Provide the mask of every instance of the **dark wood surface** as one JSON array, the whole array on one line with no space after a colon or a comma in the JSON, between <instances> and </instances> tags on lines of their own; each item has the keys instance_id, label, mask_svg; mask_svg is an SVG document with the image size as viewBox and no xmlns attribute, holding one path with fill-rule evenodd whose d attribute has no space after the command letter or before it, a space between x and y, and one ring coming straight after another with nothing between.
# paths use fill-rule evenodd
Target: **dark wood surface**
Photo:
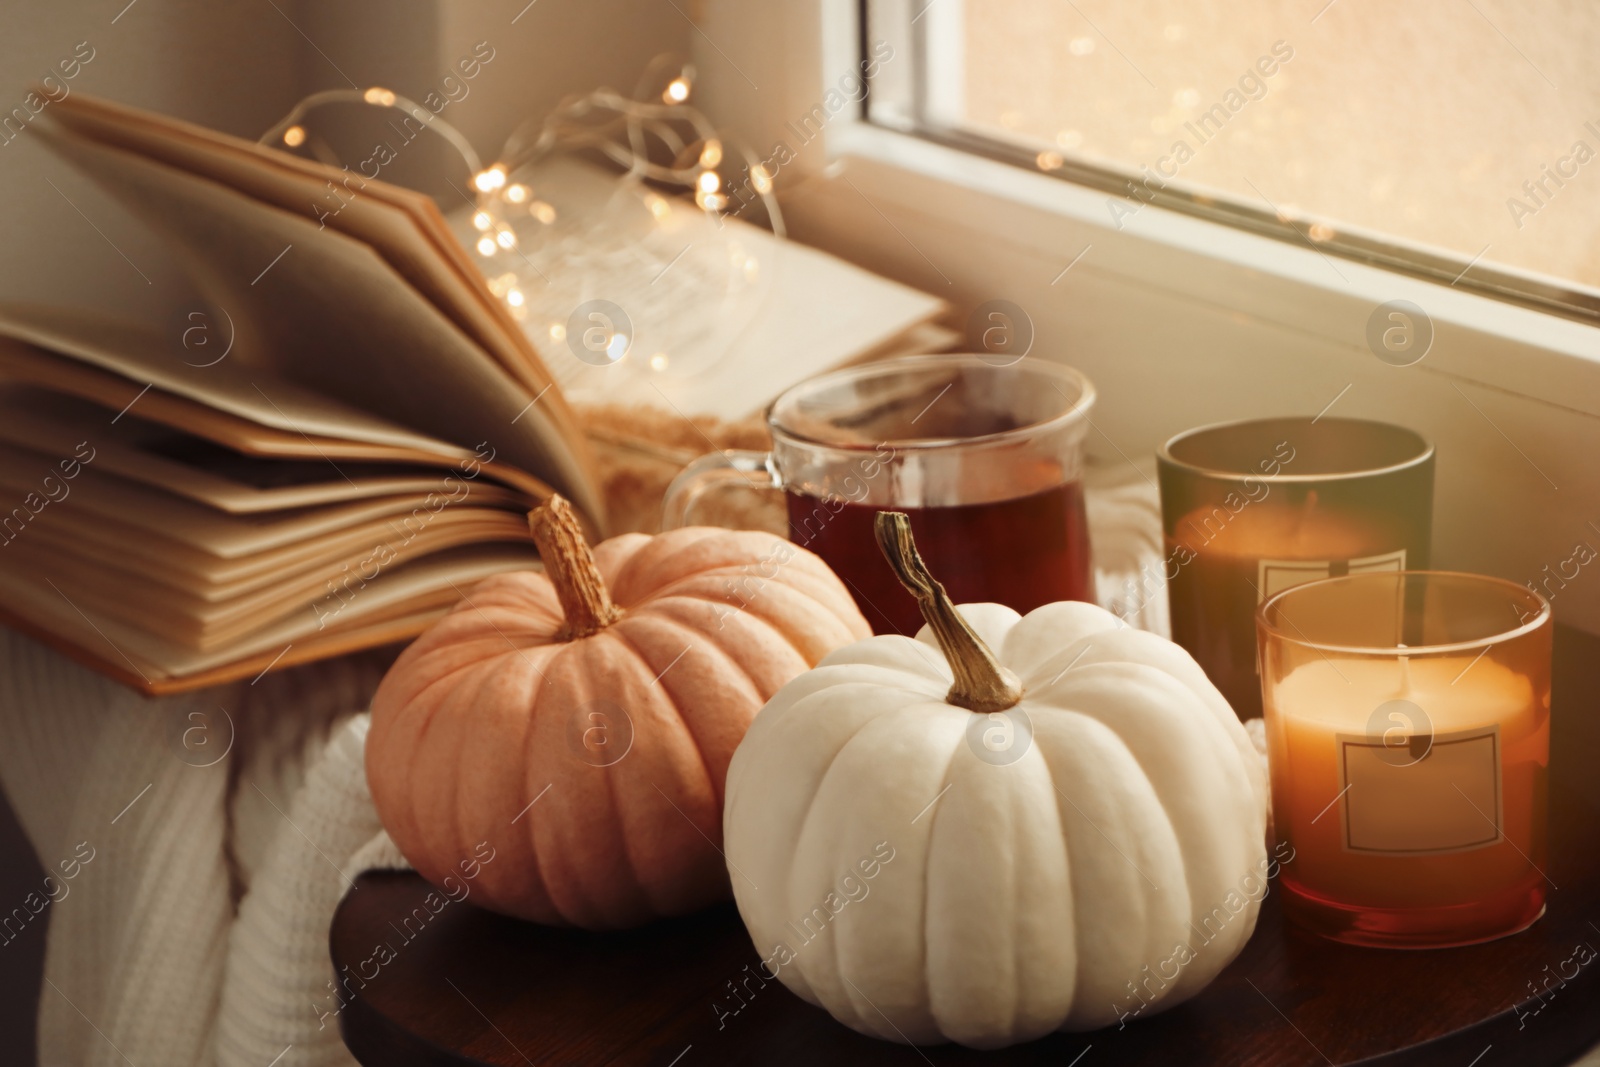
<instances>
[{"instance_id":1,"label":"dark wood surface","mask_svg":"<svg viewBox=\"0 0 1600 1067\"><path fill-rule=\"evenodd\" d=\"M1305 934L1284 922L1275 891L1265 900L1257 930L1243 954L1203 994L1169 1012L1092 1033L1062 1034L1000 1052L980 1053L949 1045L910 1049L857 1035L772 982L749 980L740 1010L727 984L748 979L758 958L732 906L625 934L597 935L523 924L452 902L417 933L400 927L430 890L415 874L375 873L362 876L335 916L330 942L336 967L378 973L347 999L338 1017L346 1042L362 1064L391 1066L472 1064L653 1065L960 1065L1224 1064L1251 1067L1345 1064L1565 1065L1600 1038L1600 960L1572 972L1578 946L1600 946L1600 639L1558 630L1552 724L1552 812L1547 915L1522 934L1483 945L1436 951L1396 951L1343 946ZM393 953L381 966L371 962L380 943Z\"/></svg>"},{"instance_id":2,"label":"dark wood surface","mask_svg":"<svg viewBox=\"0 0 1600 1067\"><path fill-rule=\"evenodd\" d=\"M17 934L9 930L0 931L0 1018L0 1061L20 1067L32 1067L36 1062L36 1019L42 990L46 936L54 907L46 907ZM42 868L6 797L0 792L0 899L3 910L23 905L29 893L47 892L44 883L46 871ZM0 910L0 918L10 913Z\"/></svg>"}]
</instances>

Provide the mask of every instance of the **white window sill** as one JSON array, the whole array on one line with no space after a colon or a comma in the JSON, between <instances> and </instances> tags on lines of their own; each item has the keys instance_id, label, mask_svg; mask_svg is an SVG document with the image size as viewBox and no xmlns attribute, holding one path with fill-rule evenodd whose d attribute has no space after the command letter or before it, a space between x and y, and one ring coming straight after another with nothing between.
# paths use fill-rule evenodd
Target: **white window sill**
<instances>
[{"instance_id":1,"label":"white window sill","mask_svg":"<svg viewBox=\"0 0 1600 1067\"><path fill-rule=\"evenodd\" d=\"M1407 300L1424 309L1436 327L1433 347L1414 369L1495 388L1600 417L1600 331L1588 325L1324 254L1309 244L1301 247L1147 205L1115 226L1105 193L853 120L829 128L828 155L861 193L885 211L888 205L922 216L951 216L984 240L998 240L1065 266L1083 247L1091 250L1073 267L1119 275L1132 282L1349 347L1356 354L1370 356L1364 332L1371 312L1386 301ZM963 266L937 265L955 281Z\"/></svg>"}]
</instances>

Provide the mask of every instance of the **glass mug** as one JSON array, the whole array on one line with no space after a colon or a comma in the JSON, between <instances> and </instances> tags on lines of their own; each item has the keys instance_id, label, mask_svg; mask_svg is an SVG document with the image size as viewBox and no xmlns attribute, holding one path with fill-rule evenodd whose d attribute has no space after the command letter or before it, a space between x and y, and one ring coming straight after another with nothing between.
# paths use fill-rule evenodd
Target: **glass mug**
<instances>
[{"instance_id":1,"label":"glass mug","mask_svg":"<svg viewBox=\"0 0 1600 1067\"><path fill-rule=\"evenodd\" d=\"M737 451L704 456L685 469L666 491L664 528L693 524L695 508L706 494L730 487L779 489L786 494L790 540L822 557L845 582L875 633L915 634L924 620L880 553L872 526L877 511L906 511L920 553L956 602L999 602L1023 613L1054 600L1093 600L1087 525L1082 491L1083 441L1096 391L1080 371L1035 359L1004 366L975 355L906 356L833 372L793 386L773 403L765 416L773 442L772 452Z\"/></svg>"}]
</instances>

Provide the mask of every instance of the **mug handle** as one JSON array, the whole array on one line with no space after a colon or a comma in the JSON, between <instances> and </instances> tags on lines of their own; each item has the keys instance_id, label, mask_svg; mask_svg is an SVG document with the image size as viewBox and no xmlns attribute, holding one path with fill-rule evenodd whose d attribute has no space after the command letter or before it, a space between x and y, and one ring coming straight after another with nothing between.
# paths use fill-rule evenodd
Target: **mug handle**
<instances>
[{"instance_id":1,"label":"mug handle","mask_svg":"<svg viewBox=\"0 0 1600 1067\"><path fill-rule=\"evenodd\" d=\"M700 498L709 492L734 487L782 490L782 483L771 453L745 450L731 450L705 455L695 460L676 476L667 488L663 501L662 531L693 525L691 515Z\"/></svg>"}]
</instances>

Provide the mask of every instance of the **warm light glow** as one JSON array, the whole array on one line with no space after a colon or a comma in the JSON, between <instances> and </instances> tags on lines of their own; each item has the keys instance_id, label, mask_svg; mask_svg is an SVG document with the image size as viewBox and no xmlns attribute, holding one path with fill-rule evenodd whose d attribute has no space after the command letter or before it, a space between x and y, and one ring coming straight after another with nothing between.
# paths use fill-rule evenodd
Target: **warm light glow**
<instances>
[{"instance_id":1,"label":"warm light glow","mask_svg":"<svg viewBox=\"0 0 1600 1067\"><path fill-rule=\"evenodd\" d=\"M363 99L370 104L384 106L391 106L395 103L396 97L392 91L379 87L371 87L364 92Z\"/></svg>"},{"instance_id":2,"label":"warm light glow","mask_svg":"<svg viewBox=\"0 0 1600 1067\"><path fill-rule=\"evenodd\" d=\"M726 203L726 198L719 194L701 191L696 193L696 203L705 210L716 211L722 209Z\"/></svg>"},{"instance_id":3,"label":"warm light glow","mask_svg":"<svg viewBox=\"0 0 1600 1067\"><path fill-rule=\"evenodd\" d=\"M283 134L283 142L290 147L296 147L304 143L306 139L306 133L302 126L294 125L285 130Z\"/></svg>"},{"instance_id":4,"label":"warm light glow","mask_svg":"<svg viewBox=\"0 0 1600 1067\"><path fill-rule=\"evenodd\" d=\"M496 244L492 238L485 236L479 240L476 247L479 253L484 256L490 256L494 254L496 250Z\"/></svg>"},{"instance_id":5,"label":"warm light glow","mask_svg":"<svg viewBox=\"0 0 1600 1067\"><path fill-rule=\"evenodd\" d=\"M496 236L496 240L501 247L509 249L515 246L516 242L515 234L509 229L501 229Z\"/></svg>"},{"instance_id":6,"label":"warm light glow","mask_svg":"<svg viewBox=\"0 0 1600 1067\"><path fill-rule=\"evenodd\" d=\"M662 94L664 102L671 104L683 103L690 95L690 86L688 80L681 76L671 81Z\"/></svg>"},{"instance_id":7,"label":"warm light glow","mask_svg":"<svg viewBox=\"0 0 1600 1067\"><path fill-rule=\"evenodd\" d=\"M478 174L474 179L474 185L481 192L491 192L504 186L506 179L506 172L504 167L498 163L490 168Z\"/></svg>"},{"instance_id":8,"label":"warm light glow","mask_svg":"<svg viewBox=\"0 0 1600 1067\"><path fill-rule=\"evenodd\" d=\"M1039 153L1036 158L1036 163L1040 169L1048 171L1059 169L1065 163L1060 153L1048 150Z\"/></svg>"},{"instance_id":9,"label":"warm light glow","mask_svg":"<svg viewBox=\"0 0 1600 1067\"><path fill-rule=\"evenodd\" d=\"M657 352L649 359L649 366L656 371L662 371L666 369L669 363L668 358L665 353Z\"/></svg>"},{"instance_id":10,"label":"warm light glow","mask_svg":"<svg viewBox=\"0 0 1600 1067\"><path fill-rule=\"evenodd\" d=\"M483 231L488 230L492 223L491 217L487 212L479 211L473 215L473 223L476 229Z\"/></svg>"},{"instance_id":11,"label":"warm light glow","mask_svg":"<svg viewBox=\"0 0 1600 1067\"><path fill-rule=\"evenodd\" d=\"M1324 242L1332 239L1336 234L1334 227L1325 223L1319 222L1311 225L1308 232L1310 239L1315 242Z\"/></svg>"},{"instance_id":12,"label":"warm light glow","mask_svg":"<svg viewBox=\"0 0 1600 1067\"><path fill-rule=\"evenodd\" d=\"M665 199L652 193L646 199L646 203L654 218L663 222L671 213L671 208Z\"/></svg>"},{"instance_id":13,"label":"warm light glow","mask_svg":"<svg viewBox=\"0 0 1600 1067\"><path fill-rule=\"evenodd\" d=\"M506 190L504 196L509 202L520 204L527 200L530 194L530 190L527 186L520 183L516 183L509 186Z\"/></svg>"},{"instance_id":14,"label":"warm light glow","mask_svg":"<svg viewBox=\"0 0 1600 1067\"><path fill-rule=\"evenodd\" d=\"M706 193L714 193L720 189L721 183L719 175L715 171L707 170L701 173L697 183L700 190Z\"/></svg>"},{"instance_id":15,"label":"warm light glow","mask_svg":"<svg viewBox=\"0 0 1600 1067\"><path fill-rule=\"evenodd\" d=\"M1326 599L1290 578L1282 610L1259 625L1261 682L1272 753L1272 809L1278 840L1295 844L1296 886L1282 888L1297 923L1341 939L1417 947L1477 940L1526 926L1544 907L1538 886L1546 817L1545 770L1549 744L1549 616L1543 641L1522 611L1522 601L1474 576L1421 573L1396 583L1393 571L1336 578L1343 589ZM1480 650L1463 641L1439 655L1411 656L1399 636L1438 634L1467 616L1484 620ZM1320 653L1297 643L1335 632L1355 650ZM1488 622L1502 608L1503 626Z\"/></svg>"},{"instance_id":16,"label":"warm light glow","mask_svg":"<svg viewBox=\"0 0 1600 1067\"><path fill-rule=\"evenodd\" d=\"M561 341L565 339L566 335L566 328L564 324L560 323L552 323L549 328L549 334L552 340L557 341Z\"/></svg>"},{"instance_id":17,"label":"warm light glow","mask_svg":"<svg viewBox=\"0 0 1600 1067\"><path fill-rule=\"evenodd\" d=\"M547 225L554 222L557 216L557 212L553 205L543 201L539 201L530 206L530 214L540 222Z\"/></svg>"},{"instance_id":18,"label":"warm light glow","mask_svg":"<svg viewBox=\"0 0 1600 1067\"><path fill-rule=\"evenodd\" d=\"M509 304L514 307L521 307L524 302L524 294L518 289L513 288L508 291L506 295L506 299Z\"/></svg>"},{"instance_id":19,"label":"warm light glow","mask_svg":"<svg viewBox=\"0 0 1600 1067\"><path fill-rule=\"evenodd\" d=\"M771 176L763 165L758 163L750 167L750 175L753 186L758 193L765 194L770 192L773 187Z\"/></svg>"},{"instance_id":20,"label":"warm light glow","mask_svg":"<svg viewBox=\"0 0 1600 1067\"><path fill-rule=\"evenodd\" d=\"M721 161L723 156L721 142L715 139L711 139L706 142L699 159L700 166L708 169L716 167Z\"/></svg>"}]
</instances>

